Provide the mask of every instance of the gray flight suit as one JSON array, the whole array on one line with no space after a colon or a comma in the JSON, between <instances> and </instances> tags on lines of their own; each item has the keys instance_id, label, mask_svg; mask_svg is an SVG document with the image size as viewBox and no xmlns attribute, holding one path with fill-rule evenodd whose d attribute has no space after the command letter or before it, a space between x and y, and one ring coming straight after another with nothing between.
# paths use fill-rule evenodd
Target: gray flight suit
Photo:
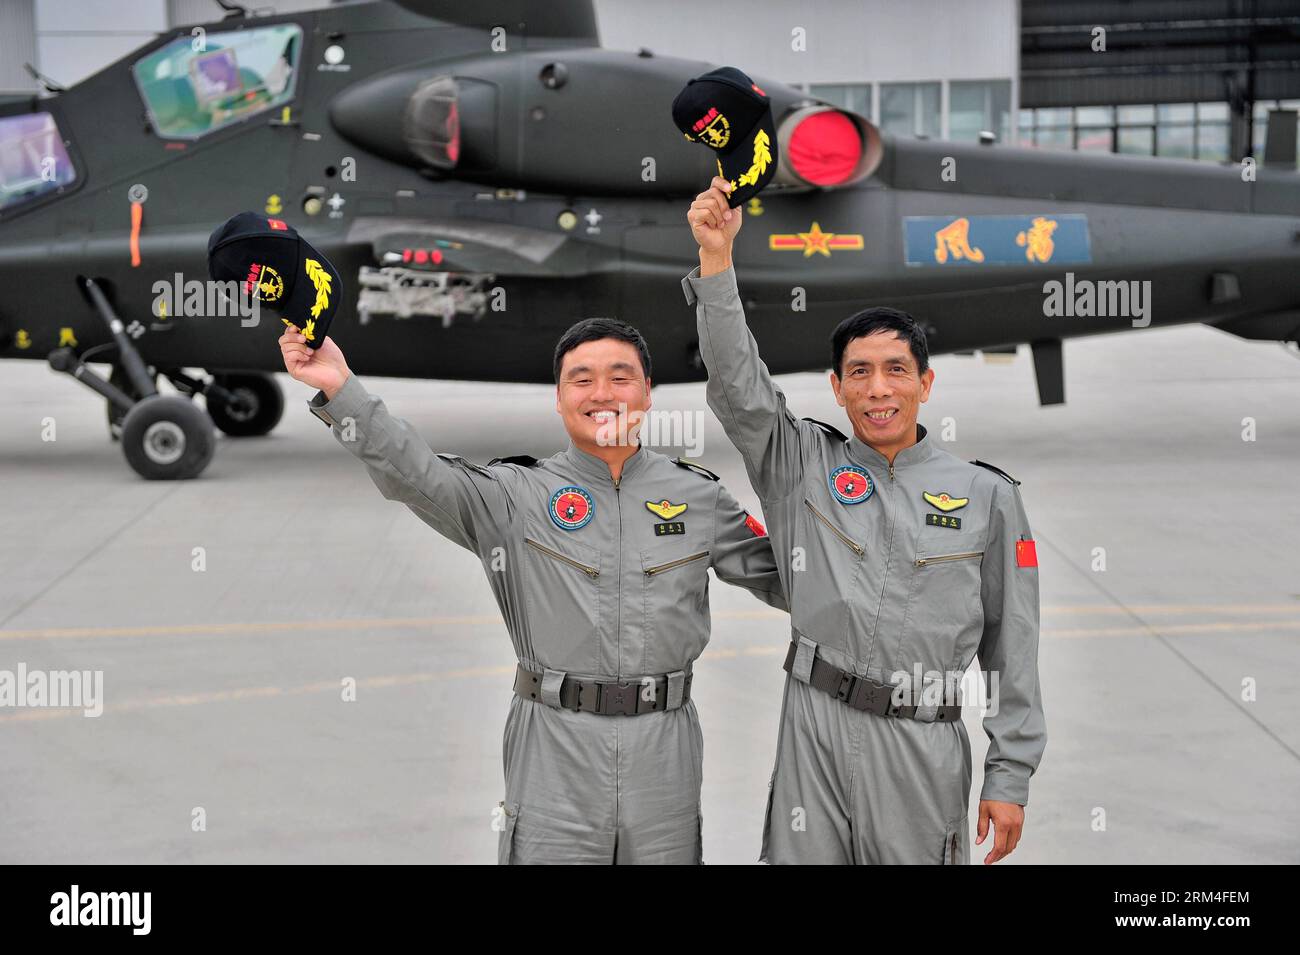
<instances>
[{"instance_id":1,"label":"gray flight suit","mask_svg":"<svg viewBox=\"0 0 1300 955\"><path fill-rule=\"evenodd\" d=\"M774 770L770 781L761 860L777 863L961 863L969 859L968 808L972 777L969 739L961 720L938 722L937 703L961 704L960 691L944 697L944 681L957 683L977 653L986 674L996 672L998 709L983 720L990 743L981 798L1023 804L1047 740L1037 669L1039 618L1038 574L1030 530L1015 484L990 470L960 460L934 444L918 424L918 441L889 460L856 437L848 438L788 412L784 393L774 385L748 329L733 268L701 279L698 268L681 281L688 303L696 303L700 349L709 374L707 400L741 454L761 502L791 610L792 639L799 647L786 682ZM915 719L861 711L808 683L814 656L851 673L896 686L905 672L919 692L906 702L920 705Z\"/></svg>"},{"instance_id":2,"label":"gray flight suit","mask_svg":"<svg viewBox=\"0 0 1300 955\"><path fill-rule=\"evenodd\" d=\"M510 459L482 467L456 455L432 453L411 424L390 413L352 374L331 401L320 391L307 403L345 448L361 460L384 497L404 504L439 533L479 556L521 665L544 674L537 701L512 694L504 736L505 798L495 821L500 863L701 863L701 786L703 739L694 701L682 699L687 677L710 637L708 566L722 580L748 589L772 606L787 609L766 532L711 475L643 447L629 457L616 484L605 462L573 446L542 461ZM652 694L641 678L668 675L664 708L625 717L560 708L558 690L565 675L584 679L628 682Z\"/></svg>"}]
</instances>

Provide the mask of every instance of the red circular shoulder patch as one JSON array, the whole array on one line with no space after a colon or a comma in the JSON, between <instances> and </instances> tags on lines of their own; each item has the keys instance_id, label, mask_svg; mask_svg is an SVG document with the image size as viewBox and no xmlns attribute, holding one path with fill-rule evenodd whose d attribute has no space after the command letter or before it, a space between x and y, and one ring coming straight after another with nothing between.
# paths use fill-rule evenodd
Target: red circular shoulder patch
<instances>
[{"instance_id":1,"label":"red circular shoulder patch","mask_svg":"<svg viewBox=\"0 0 1300 955\"><path fill-rule=\"evenodd\" d=\"M870 476L863 468L853 465L847 465L835 469L830 473L829 482L832 493L841 503L848 504L860 503L868 498L874 490L874 485Z\"/></svg>"},{"instance_id":2,"label":"red circular shoulder patch","mask_svg":"<svg viewBox=\"0 0 1300 955\"><path fill-rule=\"evenodd\" d=\"M594 513L594 502L590 494L586 489L576 486L565 486L556 491L551 500L549 510L553 522L563 530L576 530L586 525L591 519Z\"/></svg>"}]
</instances>

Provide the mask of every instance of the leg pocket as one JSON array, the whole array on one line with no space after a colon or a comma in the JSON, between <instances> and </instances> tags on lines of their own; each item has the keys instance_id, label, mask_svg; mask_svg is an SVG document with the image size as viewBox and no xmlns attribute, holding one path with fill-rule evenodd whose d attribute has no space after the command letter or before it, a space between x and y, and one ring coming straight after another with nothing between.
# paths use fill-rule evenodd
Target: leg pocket
<instances>
[{"instance_id":1,"label":"leg pocket","mask_svg":"<svg viewBox=\"0 0 1300 955\"><path fill-rule=\"evenodd\" d=\"M506 804L503 800L499 805L499 818L498 865L512 865L515 829L520 809L519 803Z\"/></svg>"},{"instance_id":2,"label":"leg pocket","mask_svg":"<svg viewBox=\"0 0 1300 955\"><path fill-rule=\"evenodd\" d=\"M759 862L769 862L770 829L774 795L774 776L769 781L762 835Z\"/></svg>"},{"instance_id":3,"label":"leg pocket","mask_svg":"<svg viewBox=\"0 0 1300 955\"><path fill-rule=\"evenodd\" d=\"M966 864L968 853L968 822L964 814L960 820L950 825L945 834L942 863L946 865Z\"/></svg>"}]
</instances>

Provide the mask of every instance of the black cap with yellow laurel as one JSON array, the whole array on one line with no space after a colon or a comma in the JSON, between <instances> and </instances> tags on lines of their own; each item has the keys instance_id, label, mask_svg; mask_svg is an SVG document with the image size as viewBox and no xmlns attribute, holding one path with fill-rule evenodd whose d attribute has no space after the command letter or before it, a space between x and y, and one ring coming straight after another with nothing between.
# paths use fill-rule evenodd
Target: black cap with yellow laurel
<instances>
[{"instance_id":1,"label":"black cap with yellow laurel","mask_svg":"<svg viewBox=\"0 0 1300 955\"><path fill-rule=\"evenodd\" d=\"M211 234L208 244L208 267L211 278L220 282L236 281L241 283L241 291L280 315L285 325L296 324L307 338L308 347L315 349L321 345L341 299L342 282L333 265L284 221L250 212L242 212L230 218Z\"/></svg>"},{"instance_id":2,"label":"black cap with yellow laurel","mask_svg":"<svg viewBox=\"0 0 1300 955\"><path fill-rule=\"evenodd\" d=\"M770 180L776 171L777 151L770 101L766 93L741 71L732 67L722 67L691 80L675 99L672 108L674 122L687 139L707 145L717 153L719 175L732 183L728 204L734 208L758 193Z\"/></svg>"}]
</instances>

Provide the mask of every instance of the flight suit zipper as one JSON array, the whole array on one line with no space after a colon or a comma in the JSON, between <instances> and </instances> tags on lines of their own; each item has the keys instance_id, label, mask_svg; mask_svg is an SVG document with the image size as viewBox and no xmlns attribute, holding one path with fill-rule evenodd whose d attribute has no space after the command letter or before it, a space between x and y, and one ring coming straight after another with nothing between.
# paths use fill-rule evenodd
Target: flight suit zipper
<instances>
[{"instance_id":1,"label":"flight suit zipper","mask_svg":"<svg viewBox=\"0 0 1300 955\"><path fill-rule=\"evenodd\" d=\"M645 569L644 574L648 577L656 574L708 556L710 552L704 551L660 565Z\"/></svg>"},{"instance_id":2,"label":"flight suit zipper","mask_svg":"<svg viewBox=\"0 0 1300 955\"><path fill-rule=\"evenodd\" d=\"M874 657L874 651L878 634L880 617L883 609L884 598L888 587L889 571L892 564L892 549L896 526L897 509L896 492L891 489L896 486L894 462L888 463L888 470L890 490L887 496L889 500L888 520L889 536L877 605L877 610L871 626L871 640L866 657L868 667Z\"/></svg>"},{"instance_id":3,"label":"flight suit zipper","mask_svg":"<svg viewBox=\"0 0 1300 955\"><path fill-rule=\"evenodd\" d=\"M582 571L589 577L594 579L599 576L599 569L580 562L548 547L530 538L525 538L525 542L541 552L559 560Z\"/></svg>"},{"instance_id":4,"label":"flight suit zipper","mask_svg":"<svg viewBox=\"0 0 1300 955\"><path fill-rule=\"evenodd\" d=\"M612 478L612 483L615 491L616 507L618 515L618 573L616 602L617 606L615 635L617 672L621 676L623 672L621 650L621 631L622 599L623 531L620 487L621 475L617 478Z\"/></svg>"},{"instance_id":5,"label":"flight suit zipper","mask_svg":"<svg viewBox=\"0 0 1300 955\"><path fill-rule=\"evenodd\" d=\"M827 518L809 501L805 498L805 504L818 519L838 538L847 546L853 550L858 556L862 556L865 552L863 547L849 538Z\"/></svg>"},{"instance_id":6,"label":"flight suit zipper","mask_svg":"<svg viewBox=\"0 0 1300 955\"><path fill-rule=\"evenodd\" d=\"M922 567L928 564L938 562L971 558L983 556L983 551L978 552L971 552L922 558L918 558L914 561L915 567Z\"/></svg>"}]
</instances>

